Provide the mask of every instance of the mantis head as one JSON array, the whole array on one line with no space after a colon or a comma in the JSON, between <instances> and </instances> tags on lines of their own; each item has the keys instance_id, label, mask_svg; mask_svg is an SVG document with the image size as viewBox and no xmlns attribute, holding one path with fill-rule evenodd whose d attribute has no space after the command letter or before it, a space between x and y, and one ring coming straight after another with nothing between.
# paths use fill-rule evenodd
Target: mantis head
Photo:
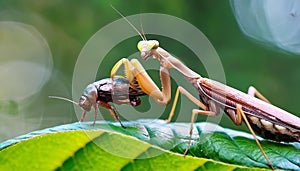
<instances>
[{"instance_id":1,"label":"mantis head","mask_svg":"<svg viewBox=\"0 0 300 171\"><path fill-rule=\"evenodd\" d=\"M157 49L159 46L159 42L156 40L143 40L139 42L137 46L138 48L141 53L141 55L142 59L147 61L149 58L150 57L153 55L152 52L153 49Z\"/></svg>"}]
</instances>

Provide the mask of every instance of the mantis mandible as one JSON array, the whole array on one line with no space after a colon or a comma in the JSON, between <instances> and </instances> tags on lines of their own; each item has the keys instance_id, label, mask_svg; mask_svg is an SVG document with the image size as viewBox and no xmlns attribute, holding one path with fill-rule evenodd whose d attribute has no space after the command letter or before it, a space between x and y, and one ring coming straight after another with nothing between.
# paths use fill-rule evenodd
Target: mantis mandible
<instances>
[{"instance_id":1,"label":"mantis mandible","mask_svg":"<svg viewBox=\"0 0 300 171\"><path fill-rule=\"evenodd\" d=\"M196 115L216 116L222 110L228 115L235 125L241 125L243 120L253 136L260 150L267 162L270 168L274 170L274 168L264 151L252 128L253 127L257 133L261 134L265 138L280 141L284 141L288 142L292 141L296 141L300 142L300 118L273 105L258 91L252 86L249 87L247 94L221 83L201 76L189 68L176 58L159 46L159 42L156 40L147 40L145 36L140 33L121 13L114 8L138 33L143 40L139 42L137 46L143 60L147 61L151 57L158 60L160 63L160 75L162 87L162 91L154 84L147 84L152 81L148 76L144 77L146 72L140 63L135 59L129 60L125 58L116 63L111 72L111 77L112 79L121 65L125 65L125 71L127 78L136 77L143 91L154 99L158 104L167 105L171 98L171 87L169 70L173 68L180 72L195 88L198 92L200 100L197 99L181 86L178 87L174 98L174 100L171 111L166 122L170 122L174 114L179 94L182 94L202 109L192 109L190 132L189 131L190 138L184 155L186 155L189 149L192 137L193 125Z\"/></svg>"}]
</instances>

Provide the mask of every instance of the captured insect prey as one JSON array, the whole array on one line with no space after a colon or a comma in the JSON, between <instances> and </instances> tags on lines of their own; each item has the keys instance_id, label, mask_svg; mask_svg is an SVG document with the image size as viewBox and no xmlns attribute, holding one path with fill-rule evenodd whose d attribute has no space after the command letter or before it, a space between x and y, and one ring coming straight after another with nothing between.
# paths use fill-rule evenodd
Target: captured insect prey
<instances>
[{"instance_id":1,"label":"captured insect prey","mask_svg":"<svg viewBox=\"0 0 300 171\"><path fill-rule=\"evenodd\" d=\"M138 97L146 95L141 89L135 79L131 80L131 83L123 77L117 75L113 80L109 78L102 79L93 83L88 85L84 90L82 95L78 103L63 97L53 96L49 96L49 98L54 98L63 100L71 102L75 104L83 109L82 115L79 122L83 122L87 112L89 112L93 107L95 111L94 116L94 120L92 124L93 126L96 122L98 111L98 105L108 109L113 118L119 122L124 129L125 127L119 118L119 115L117 111L114 107L109 104L110 102L118 105L125 104L129 104L134 107L141 104L141 99Z\"/></svg>"}]
</instances>

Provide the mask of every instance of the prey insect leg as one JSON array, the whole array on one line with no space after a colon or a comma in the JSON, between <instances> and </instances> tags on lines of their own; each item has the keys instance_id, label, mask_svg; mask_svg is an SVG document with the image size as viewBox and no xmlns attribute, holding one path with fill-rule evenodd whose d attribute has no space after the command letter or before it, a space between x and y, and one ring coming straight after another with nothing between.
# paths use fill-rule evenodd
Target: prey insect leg
<instances>
[{"instance_id":1,"label":"prey insect leg","mask_svg":"<svg viewBox=\"0 0 300 171\"><path fill-rule=\"evenodd\" d=\"M112 116L119 122L122 128L126 128L122 123L119 117L117 110L115 110L115 109L112 105L111 108L109 111Z\"/></svg>"},{"instance_id":2,"label":"prey insect leg","mask_svg":"<svg viewBox=\"0 0 300 171\"><path fill-rule=\"evenodd\" d=\"M99 105L108 109L112 117L119 122L122 127L122 128L126 128L122 123L117 112L113 106L112 106L107 103L99 101L98 103ZM95 116L96 118L96 114L95 112Z\"/></svg>"},{"instance_id":3,"label":"prey insect leg","mask_svg":"<svg viewBox=\"0 0 300 171\"><path fill-rule=\"evenodd\" d=\"M94 120L92 124L92 126L94 126L96 122L98 113L98 109L99 110L97 105L95 103L94 107L95 109Z\"/></svg>"},{"instance_id":4,"label":"prey insect leg","mask_svg":"<svg viewBox=\"0 0 300 171\"><path fill-rule=\"evenodd\" d=\"M86 114L88 112L85 110L83 110L82 115L80 121L81 122L83 122Z\"/></svg>"}]
</instances>

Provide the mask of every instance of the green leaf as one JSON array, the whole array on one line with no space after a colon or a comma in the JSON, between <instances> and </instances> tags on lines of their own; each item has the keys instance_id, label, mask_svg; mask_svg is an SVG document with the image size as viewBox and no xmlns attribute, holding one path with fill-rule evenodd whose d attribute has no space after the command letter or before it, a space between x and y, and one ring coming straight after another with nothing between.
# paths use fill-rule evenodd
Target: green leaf
<instances>
[{"instance_id":1,"label":"green leaf","mask_svg":"<svg viewBox=\"0 0 300 171\"><path fill-rule=\"evenodd\" d=\"M0 170L98 170L104 168L108 170L162 170L225 170L254 169L253 167L268 167L255 142L251 139L247 138L249 135L241 132L224 129L218 126L207 123L199 123L195 124L192 145L188 153L197 157L186 156L184 159L180 153L185 151L188 139L189 123L173 123L167 124L160 120L140 120L135 122L124 122L126 129L121 128L118 123L104 122L98 122L94 127L87 123L77 123L60 126L30 133L2 143L0 145ZM266 141L262 141L262 145L270 160L276 168L299 170L300 156L299 144L285 144ZM214 131L207 129L214 125ZM234 164L226 164L222 162L232 163ZM250 166L251 168L243 167Z\"/></svg>"},{"instance_id":2,"label":"green leaf","mask_svg":"<svg viewBox=\"0 0 300 171\"><path fill-rule=\"evenodd\" d=\"M101 130L95 131L84 131L80 130L76 131L62 132L42 135L22 142L5 149L0 154L0 170L85 170L98 170L104 168L108 170L159 170L163 169L170 170L193 170L199 168L199 169L214 170L215 168L224 169L229 169L242 168L242 167L215 162L210 160L191 157L184 158L177 154L165 151L159 148L130 137L114 133Z\"/></svg>"}]
</instances>

